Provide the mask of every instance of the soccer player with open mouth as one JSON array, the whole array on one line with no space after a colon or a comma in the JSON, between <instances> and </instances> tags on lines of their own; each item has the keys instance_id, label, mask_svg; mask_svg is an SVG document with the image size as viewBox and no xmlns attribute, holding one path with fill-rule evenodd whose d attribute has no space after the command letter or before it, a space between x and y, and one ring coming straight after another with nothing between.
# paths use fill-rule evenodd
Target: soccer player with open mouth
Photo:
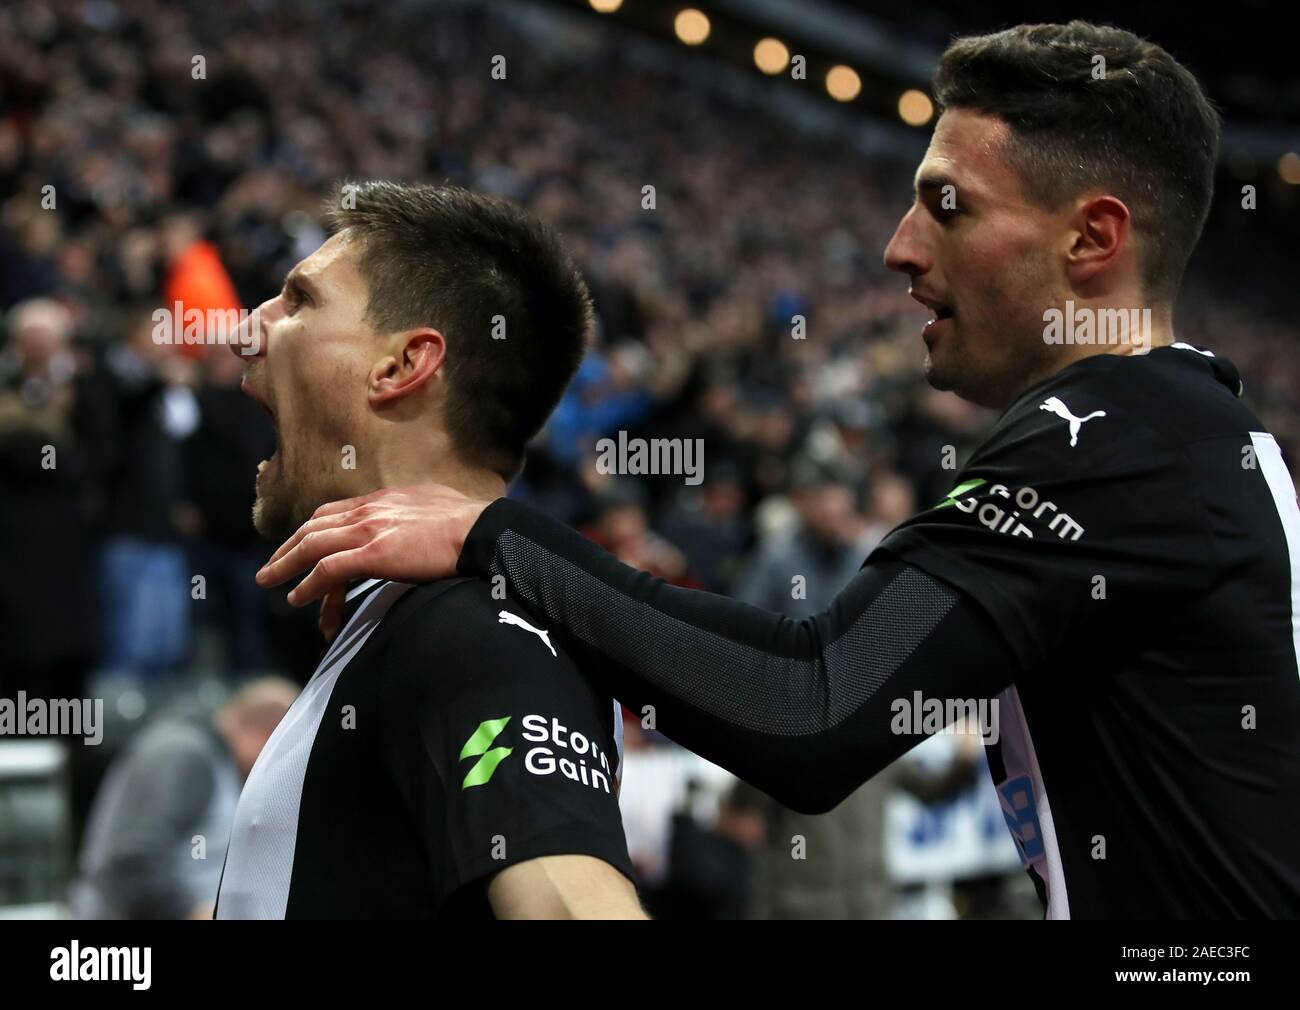
<instances>
[{"instance_id":1,"label":"soccer player with open mouth","mask_svg":"<svg viewBox=\"0 0 1300 1010\"><path fill-rule=\"evenodd\" d=\"M589 685L564 649L535 617L479 580L455 578L420 585L370 580L349 587L338 633L306 687L264 747L240 797L218 897L215 918L644 917L635 891L617 800L622 735L618 708ZM258 469L254 524L266 537L283 539L323 502L380 488L425 482L450 485L473 495L499 495L522 464L524 444L539 430L581 360L592 324L587 288L555 236L529 215L507 203L450 187L366 183L340 191L333 237L291 271L280 294L260 307L234 351L248 362L243 386L275 420L280 446Z\"/></svg>"}]
</instances>

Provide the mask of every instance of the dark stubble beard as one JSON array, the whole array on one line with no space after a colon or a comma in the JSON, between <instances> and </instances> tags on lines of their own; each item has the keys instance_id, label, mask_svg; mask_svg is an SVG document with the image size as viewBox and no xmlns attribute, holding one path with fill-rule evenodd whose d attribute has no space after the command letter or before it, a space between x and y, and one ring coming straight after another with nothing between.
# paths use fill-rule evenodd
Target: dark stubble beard
<instances>
[{"instance_id":1,"label":"dark stubble beard","mask_svg":"<svg viewBox=\"0 0 1300 1010\"><path fill-rule=\"evenodd\" d=\"M954 392L964 399L984 407L1003 410L1031 386L1054 373L1059 367L1060 353L1043 339L1042 311L1048 306L1049 293L1047 268L1040 258L1030 256L1001 278L1002 294L989 303L1013 307L1017 310L1002 320L966 318L967 325L986 327L993 336L984 340L985 356L977 357L957 333L952 336L957 345L946 346L943 366L936 367L933 353L927 359L926 378L934 388ZM959 309L958 326L962 323Z\"/></svg>"},{"instance_id":2,"label":"dark stubble beard","mask_svg":"<svg viewBox=\"0 0 1300 1010\"><path fill-rule=\"evenodd\" d=\"M302 523L295 521L295 510L284 500L284 496L278 493L278 489L259 489L252 509L252 520L254 528L263 539L276 544L284 542Z\"/></svg>"},{"instance_id":3,"label":"dark stubble beard","mask_svg":"<svg viewBox=\"0 0 1300 1010\"><path fill-rule=\"evenodd\" d=\"M259 535L268 541L278 544L286 540L304 523L309 519L318 505L331 499L312 493L307 481L288 461L282 447L260 478L253 510L253 525Z\"/></svg>"}]
</instances>

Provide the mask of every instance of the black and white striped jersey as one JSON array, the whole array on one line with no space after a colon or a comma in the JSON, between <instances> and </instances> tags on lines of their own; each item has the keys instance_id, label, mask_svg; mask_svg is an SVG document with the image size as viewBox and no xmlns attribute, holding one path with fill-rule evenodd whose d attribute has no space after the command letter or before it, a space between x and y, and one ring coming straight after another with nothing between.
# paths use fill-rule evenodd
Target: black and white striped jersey
<instances>
[{"instance_id":1,"label":"black and white striped jersey","mask_svg":"<svg viewBox=\"0 0 1300 1010\"><path fill-rule=\"evenodd\" d=\"M1300 917L1300 507L1278 444L1239 398L1240 380L1232 364L1184 344L1134 356L1098 355L1072 364L1017 398L956 478L950 495L891 532L825 612L797 621L709 594L683 590L629 569L588 541L521 503L500 500L485 510L466 539L459 572L498 577L573 647L580 664L633 710L654 705L660 730L800 811L825 811L963 708L982 702L996 719L990 762L1006 819L1051 917ZM933 727L900 716L934 704L944 717Z\"/></svg>"},{"instance_id":2,"label":"black and white striped jersey","mask_svg":"<svg viewBox=\"0 0 1300 1010\"><path fill-rule=\"evenodd\" d=\"M349 593L347 619L302 693L265 745L240 796L217 903L216 918L407 918L491 916L484 882L511 864L547 855L584 854L600 858L632 877L617 801L622 722L610 698L596 695L557 643L518 606L494 598L487 583L455 579L419 586L370 580Z\"/></svg>"}]
</instances>

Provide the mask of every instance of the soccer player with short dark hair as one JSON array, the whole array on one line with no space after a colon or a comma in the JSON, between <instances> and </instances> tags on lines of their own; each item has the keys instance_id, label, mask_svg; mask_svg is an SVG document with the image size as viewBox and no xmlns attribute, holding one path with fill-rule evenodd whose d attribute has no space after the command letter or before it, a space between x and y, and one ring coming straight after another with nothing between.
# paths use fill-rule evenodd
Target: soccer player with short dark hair
<instances>
[{"instance_id":1,"label":"soccer player with short dark hair","mask_svg":"<svg viewBox=\"0 0 1300 1010\"><path fill-rule=\"evenodd\" d=\"M1297 494L1277 443L1239 398L1243 385L1233 364L1175 338L1174 295L1209 208L1220 121L1193 77L1161 48L1120 29L1070 22L956 40L941 58L934 91L943 111L915 181L915 199L885 251L886 265L909 276L912 295L935 311L923 333L929 382L1003 414L960 472L949 495L891 532L825 612L799 622L679 588L624 567L579 536L520 504L420 488L329 505L283 546L259 579L265 585L316 566L290 598L303 604L356 574L501 576L574 649L580 664L629 706L655 705L660 730L801 811L825 811L918 741L898 719L898 701L997 699L1001 737L988 751L1004 814L1049 917L1297 917L1300 912L1300 542Z\"/></svg>"},{"instance_id":2,"label":"soccer player with short dark hair","mask_svg":"<svg viewBox=\"0 0 1300 1010\"><path fill-rule=\"evenodd\" d=\"M215 915L223 918L640 917L617 801L622 724L609 696L594 693L563 647L518 606L479 580L459 578L418 585L370 580L351 587L341 616L344 627L254 765L239 801ZM260 533L283 538L329 499L414 482L449 484L473 495L499 496L578 365L592 326L586 286L554 234L512 204L454 188L372 182L341 189L331 238L290 272L279 295L261 306L234 351L246 354L245 388L276 421L279 449L259 466L254 522Z\"/></svg>"}]
</instances>

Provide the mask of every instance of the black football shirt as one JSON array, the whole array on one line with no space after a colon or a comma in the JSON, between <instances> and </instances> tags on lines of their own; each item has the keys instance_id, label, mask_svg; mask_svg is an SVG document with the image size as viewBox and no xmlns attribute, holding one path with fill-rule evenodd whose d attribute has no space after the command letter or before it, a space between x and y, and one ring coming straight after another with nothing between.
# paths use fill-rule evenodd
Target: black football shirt
<instances>
[{"instance_id":1,"label":"black football shirt","mask_svg":"<svg viewBox=\"0 0 1300 1010\"><path fill-rule=\"evenodd\" d=\"M491 916L484 883L506 866L547 855L582 854L599 858L632 878L617 800L622 725L610 697L594 692L558 643L517 605L493 597L491 586L478 580L455 579L419 586L371 580L349 594L348 619L312 677L259 756L239 801L216 909L216 918L410 918Z\"/></svg>"},{"instance_id":2,"label":"black football shirt","mask_svg":"<svg viewBox=\"0 0 1300 1010\"><path fill-rule=\"evenodd\" d=\"M949 496L896 529L878 548L964 591L989 612L1017 658L1012 685L999 696L1000 740L989 754L1006 821L1052 917L1300 916L1300 664L1300 518L1294 486L1276 441L1239 399L1240 379L1230 362L1181 343L1137 356L1098 355L1076 363L1021 395L961 471Z\"/></svg>"}]
</instances>

